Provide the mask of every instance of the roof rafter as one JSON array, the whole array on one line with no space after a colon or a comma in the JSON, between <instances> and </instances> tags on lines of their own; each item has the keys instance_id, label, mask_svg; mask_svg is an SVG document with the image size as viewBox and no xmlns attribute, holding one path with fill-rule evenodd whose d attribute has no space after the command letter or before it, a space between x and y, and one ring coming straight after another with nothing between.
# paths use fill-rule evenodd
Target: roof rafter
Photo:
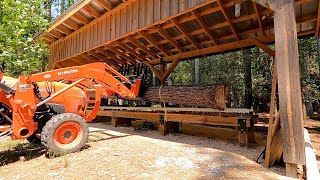
<instances>
[{"instance_id":1,"label":"roof rafter","mask_svg":"<svg viewBox=\"0 0 320 180\"><path fill-rule=\"evenodd\" d=\"M94 17L95 18L101 17L100 16L100 14L94 9L89 5L86 6L81 9L88 14Z\"/></svg>"},{"instance_id":2,"label":"roof rafter","mask_svg":"<svg viewBox=\"0 0 320 180\"><path fill-rule=\"evenodd\" d=\"M108 53L101 47L100 47L96 49L98 52L107 57L111 57L112 60L116 61L121 64L127 64L125 61L119 58L112 54Z\"/></svg>"},{"instance_id":3,"label":"roof rafter","mask_svg":"<svg viewBox=\"0 0 320 180\"><path fill-rule=\"evenodd\" d=\"M263 34L264 36L265 34L262 23L260 13L259 15L259 11L256 3L254 1L253 4L254 8L256 15L257 13L257 17L259 25L260 30Z\"/></svg>"},{"instance_id":4,"label":"roof rafter","mask_svg":"<svg viewBox=\"0 0 320 180\"><path fill-rule=\"evenodd\" d=\"M122 52L118 49L114 47L113 48L110 44L105 46L106 48L114 53L127 61L135 63L135 61L130 58L132 57L128 57L125 53Z\"/></svg>"},{"instance_id":5,"label":"roof rafter","mask_svg":"<svg viewBox=\"0 0 320 180\"><path fill-rule=\"evenodd\" d=\"M151 44L161 51L163 53L168 56L170 55L170 53L159 45L151 36L150 38L150 35L143 31L141 31L137 33L139 34L144 38Z\"/></svg>"},{"instance_id":6,"label":"roof rafter","mask_svg":"<svg viewBox=\"0 0 320 180\"><path fill-rule=\"evenodd\" d=\"M230 17L229 16L225 10L224 8L225 8L222 2L220 1L222 0L217 0L217 2L221 10L221 11L225 18L228 23L231 30L235 36L237 40L240 40L240 38L236 31L234 24L230 21Z\"/></svg>"},{"instance_id":7,"label":"roof rafter","mask_svg":"<svg viewBox=\"0 0 320 180\"><path fill-rule=\"evenodd\" d=\"M144 61L146 58L136 52L132 49L131 49L124 44L119 41L115 41L116 44L127 51L135 56L141 60Z\"/></svg>"},{"instance_id":8,"label":"roof rafter","mask_svg":"<svg viewBox=\"0 0 320 180\"><path fill-rule=\"evenodd\" d=\"M150 55L155 58L158 58L155 54L146 48L140 43L135 39L133 38L129 35L130 36L124 37L127 39L136 46L142 50L146 53Z\"/></svg>"},{"instance_id":9,"label":"roof rafter","mask_svg":"<svg viewBox=\"0 0 320 180\"><path fill-rule=\"evenodd\" d=\"M215 37L214 37L212 33L208 28L203 17L198 14L196 10L193 10L192 12L194 16L195 16L197 20L205 31L209 36L211 39L212 40L213 40L215 45L219 44L221 43L217 41Z\"/></svg>"},{"instance_id":10,"label":"roof rafter","mask_svg":"<svg viewBox=\"0 0 320 180\"><path fill-rule=\"evenodd\" d=\"M173 40L171 36L159 25L158 28L159 26L159 33L167 40L176 48L181 52L185 51L184 50L175 40Z\"/></svg>"},{"instance_id":11,"label":"roof rafter","mask_svg":"<svg viewBox=\"0 0 320 180\"><path fill-rule=\"evenodd\" d=\"M85 25L86 24L90 23L90 21L81 15L77 13L75 13L72 17L78 21Z\"/></svg>"},{"instance_id":12,"label":"roof rafter","mask_svg":"<svg viewBox=\"0 0 320 180\"><path fill-rule=\"evenodd\" d=\"M189 42L190 41L197 49L201 49L202 48L194 39L185 29L174 17L172 20L171 18L171 20L180 31L183 35L185 35Z\"/></svg>"},{"instance_id":13,"label":"roof rafter","mask_svg":"<svg viewBox=\"0 0 320 180\"><path fill-rule=\"evenodd\" d=\"M316 36L318 36L319 38L320 33L319 35L320 27L320 2L318 2L318 8L317 19L316 32Z\"/></svg>"},{"instance_id":14,"label":"roof rafter","mask_svg":"<svg viewBox=\"0 0 320 180\"><path fill-rule=\"evenodd\" d=\"M109 11L113 9L113 8L109 3L104 0L96 0L97 2L107 10Z\"/></svg>"}]
</instances>

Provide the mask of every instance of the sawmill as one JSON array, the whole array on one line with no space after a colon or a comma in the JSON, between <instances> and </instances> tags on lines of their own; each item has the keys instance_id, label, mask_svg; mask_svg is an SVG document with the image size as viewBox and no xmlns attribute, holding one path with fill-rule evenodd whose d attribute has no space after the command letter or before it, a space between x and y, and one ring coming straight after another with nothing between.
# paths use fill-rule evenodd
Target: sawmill
<instances>
[{"instance_id":1,"label":"sawmill","mask_svg":"<svg viewBox=\"0 0 320 180\"><path fill-rule=\"evenodd\" d=\"M319 37L320 25L320 4L318 0L288 0L284 1L266 0L108 0L83 0L78 2L49 25L48 32L42 36L50 51L49 62L50 69L57 69L88 64L98 62L106 63L129 79L142 78L142 85L138 98L129 100L115 97L110 97L104 101L98 115L111 118L114 126L125 123L129 124L134 120L145 120L157 122L160 134L165 135L170 131L178 131L180 123L188 123L204 125L231 127L236 131L239 144L245 146L255 142L255 128L258 118L251 109L232 109L227 107L228 87L222 84L217 84L206 86L171 86L167 79L181 61L187 60L255 47L259 48L275 59L272 77L272 86L268 135L264 166L269 167L278 159L282 158L286 165L286 176L297 177L297 168L301 165L308 167L309 161L306 159L299 66L298 45L297 41L299 37L314 36ZM278 110L275 101L277 88L279 96L279 108ZM270 48L269 44L275 44L275 50Z\"/></svg>"}]
</instances>

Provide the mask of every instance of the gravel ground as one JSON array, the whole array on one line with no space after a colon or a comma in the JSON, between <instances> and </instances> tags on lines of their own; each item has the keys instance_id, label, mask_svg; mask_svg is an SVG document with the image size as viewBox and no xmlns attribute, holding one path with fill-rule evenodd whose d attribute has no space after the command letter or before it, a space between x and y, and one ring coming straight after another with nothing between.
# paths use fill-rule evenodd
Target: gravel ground
<instances>
[{"instance_id":1,"label":"gravel ground","mask_svg":"<svg viewBox=\"0 0 320 180\"><path fill-rule=\"evenodd\" d=\"M255 159L263 149L263 147L247 148L239 147L236 142L224 141L211 138L198 137L181 134L170 134L164 137L160 136L157 131L135 132L133 128L123 127L115 128L105 124L95 123L90 125L90 139L87 148L79 152L56 158L47 158L44 154L44 150L37 150L38 154L26 153L20 153L14 154L13 162L7 161L7 164L0 167L1 179L90 179L199 179L264 179L279 179L284 178L283 168L277 168L265 169L262 165L255 163ZM29 146L26 144L18 144L17 146ZM5 146L2 146L3 151Z\"/></svg>"}]
</instances>

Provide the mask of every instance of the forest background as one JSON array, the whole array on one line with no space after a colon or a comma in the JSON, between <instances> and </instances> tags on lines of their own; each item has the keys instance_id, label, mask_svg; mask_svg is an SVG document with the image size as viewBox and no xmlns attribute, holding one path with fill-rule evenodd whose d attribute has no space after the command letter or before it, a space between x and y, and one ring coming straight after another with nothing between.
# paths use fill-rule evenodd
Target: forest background
<instances>
[{"instance_id":1,"label":"forest background","mask_svg":"<svg viewBox=\"0 0 320 180\"><path fill-rule=\"evenodd\" d=\"M274 59L258 48L251 48L239 51L226 53L217 55L188 60L180 62L170 77L172 81L173 85L199 85L222 84L228 86L228 99L227 106L233 108L252 108L257 112L268 112L270 99L272 74ZM0 3L0 62L4 65L6 73L11 76L17 76L21 74L29 74L47 70L48 59L46 46L41 40L41 34L45 32L50 22L60 15L78 0L2 0ZM315 37L304 37L299 40L299 54L301 77L301 82L304 106L305 113L310 116L320 113L320 60L319 56L320 48L320 41ZM275 48L271 44L270 48Z\"/></svg>"}]
</instances>

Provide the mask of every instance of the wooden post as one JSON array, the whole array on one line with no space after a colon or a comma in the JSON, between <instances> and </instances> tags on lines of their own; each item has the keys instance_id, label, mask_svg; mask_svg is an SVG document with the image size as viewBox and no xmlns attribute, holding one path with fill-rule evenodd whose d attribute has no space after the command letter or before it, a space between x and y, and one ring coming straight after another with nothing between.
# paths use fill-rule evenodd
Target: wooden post
<instances>
[{"instance_id":1,"label":"wooden post","mask_svg":"<svg viewBox=\"0 0 320 180\"><path fill-rule=\"evenodd\" d=\"M257 121L258 116L257 118L257 116L253 116L250 120L250 127L248 129L248 144L254 144L256 142L255 139L255 127L254 125Z\"/></svg>"},{"instance_id":2,"label":"wooden post","mask_svg":"<svg viewBox=\"0 0 320 180\"><path fill-rule=\"evenodd\" d=\"M180 131L180 129L179 122L171 122L167 121L161 122L161 121L160 119L160 123L158 128L159 132L162 136L164 136L170 131L174 132L175 133L179 133Z\"/></svg>"},{"instance_id":3,"label":"wooden post","mask_svg":"<svg viewBox=\"0 0 320 180\"><path fill-rule=\"evenodd\" d=\"M256 116L254 116L250 119L247 117L239 117L238 121L238 125L236 129L237 129L238 137L238 141L240 146L244 146L249 147L247 146L251 143L255 143L255 132L254 125L256 122L257 121ZM247 125L249 121L250 126L248 127Z\"/></svg>"},{"instance_id":4,"label":"wooden post","mask_svg":"<svg viewBox=\"0 0 320 180\"><path fill-rule=\"evenodd\" d=\"M275 61L274 66L272 83L271 98L270 107L269 122L267 139L266 152L265 157L264 166L268 168L271 163L270 162L270 157L271 151L270 153L271 147L271 143L272 145L273 138L272 134L273 126L274 113L276 108L275 103L276 94L277 76L277 65Z\"/></svg>"},{"instance_id":5,"label":"wooden post","mask_svg":"<svg viewBox=\"0 0 320 180\"><path fill-rule=\"evenodd\" d=\"M248 129L246 125L247 123L247 119L243 118L239 118L238 121L237 132L238 130L238 141L240 146L247 146L248 144Z\"/></svg>"},{"instance_id":6,"label":"wooden post","mask_svg":"<svg viewBox=\"0 0 320 180\"><path fill-rule=\"evenodd\" d=\"M293 163L286 163L286 176L297 178L298 178L297 171L297 164Z\"/></svg>"},{"instance_id":7,"label":"wooden post","mask_svg":"<svg viewBox=\"0 0 320 180\"><path fill-rule=\"evenodd\" d=\"M114 127L116 127L120 125L121 124L126 124L128 127L131 126L131 120L133 119L126 118L116 117L112 117L111 121L111 125Z\"/></svg>"},{"instance_id":8,"label":"wooden post","mask_svg":"<svg viewBox=\"0 0 320 180\"><path fill-rule=\"evenodd\" d=\"M281 124L281 128L284 141L284 160L286 163L286 169L287 176L297 177L297 164L301 165L305 165L305 148L303 132L303 122L302 103L299 66L297 33L295 15L294 0L286 0L284 1L277 1L273 2L275 13L274 19L275 23L275 33L276 53L279 97Z\"/></svg>"},{"instance_id":9,"label":"wooden post","mask_svg":"<svg viewBox=\"0 0 320 180\"><path fill-rule=\"evenodd\" d=\"M158 129L161 135L164 136L166 135L167 131L167 125L168 123L165 118L166 118L165 115L161 115L160 118L159 128ZM162 62L161 61L160 68L161 77L163 77L166 71L166 63ZM165 85L166 79L165 77L165 79L161 78L160 80L161 86ZM160 92L162 90L159 90L159 96L161 95ZM165 107L165 103L163 103L164 105ZM161 97L160 98L161 100Z\"/></svg>"},{"instance_id":10,"label":"wooden post","mask_svg":"<svg viewBox=\"0 0 320 180\"><path fill-rule=\"evenodd\" d=\"M272 164L273 165L275 161L280 161L281 156L283 152L283 137L281 132L280 129L277 129L275 133L274 138L272 141L272 143L270 149L272 150L272 154L270 154L269 160L270 164Z\"/></svg>"}]
</instances>

